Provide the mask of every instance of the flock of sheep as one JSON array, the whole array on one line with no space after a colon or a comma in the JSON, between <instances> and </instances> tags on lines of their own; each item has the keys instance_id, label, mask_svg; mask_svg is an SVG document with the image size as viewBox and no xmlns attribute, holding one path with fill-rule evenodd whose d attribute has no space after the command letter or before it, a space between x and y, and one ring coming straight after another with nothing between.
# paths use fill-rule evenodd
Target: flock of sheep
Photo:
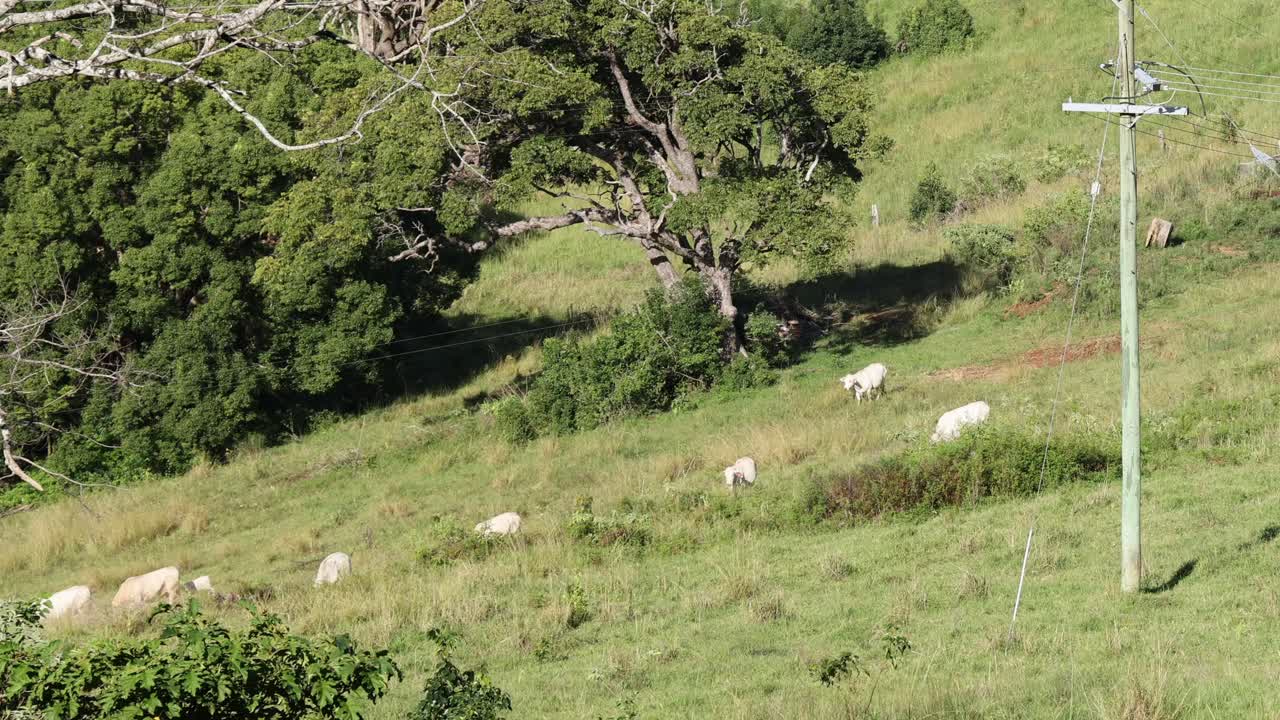
<instances>
[{"instance_id":1,"label":"flock of sheep","mask_svg":"<svg viewBox=\"0 0 1280 720\"><path fill-rule=\"evenodd\" d=\"M164 598L171 603L175 603L180 590L214 593L209 576L202 576L180 585L178 568L172 566L125 579L112 601L112 607L137 607ZM939 418L931 442L945 442L957 438L965 427L984 423L991 413L987 402L977 401L945 413ZM843 387L854 394L860 403L865 396L868 400L883 396L886 389L887 368L884 364L875 363L840 379ZM89 607L91 596L90 587L79 585L56 592L46 600L45 621L77 615ZM351 573L351 557L344 552L334 552L322 560L314 580L316 586L336 583ZM485 536L511 535L521 530L521 516L514 512L505 512L476 525L474 531ZM724 469L725 484L732 488L754 484L757 476L756 463L751 457L743 457Z\"/></svg>"},{"instance_id":2,"label":"flock of sheep","mask_svg":"<svg viewBox=\"0 0 1280 720\"><path fill-rule=\"evenodd\" d=\"M934 443L951 441L957 438L965 427L984 423L990 415L990 406L985 401L977 401L944 413L939 419L931 438ZM865 396L869 400L883 396L886 390L887 367L880 363L873 363L859 371L843 376L840 381L846 391L853 392L859 404ZM743 457L724 469L724 482L730 488L754 484L757 475L756 464L751 457Z\"/></svg>"}]
</instances>

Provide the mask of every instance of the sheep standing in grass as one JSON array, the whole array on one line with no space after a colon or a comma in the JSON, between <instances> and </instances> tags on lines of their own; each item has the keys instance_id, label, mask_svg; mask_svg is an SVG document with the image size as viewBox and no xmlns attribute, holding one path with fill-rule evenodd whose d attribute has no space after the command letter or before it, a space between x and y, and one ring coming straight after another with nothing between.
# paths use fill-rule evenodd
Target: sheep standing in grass
<instances>
[{"instance_id":1,"label":"sheep standing in grass","mask_svg":"<svg viewBox=\"0 0 1280 720\"><path fill-rule=\"evenodd\" d=\"M986 402L978 401L947 412L941 416L937 423L935 431L931 438L932 443L947 442L957 438L965 426L982 424L988 419L990 412L990 407Z\"/></svg>"},{"instance_id":2,"label":"sheep standing in grass","mask_svg":"<svg viewBox=\"0 0 1280 720\"><path fill-rule=\"evenodd\" d=\"M865 394L870 400L874 391L883 396L885 389L885 382L887 375L887 367L880 363L874 363L857 372L844 376L841 380L845 390L854 392L859 403Z\"/></svg>"},{"instance_id":3,"label":"sheep standing in grass","mask_svg":"<svg viewBox=\"0 0 1280 720\"><path fill-rule=\"evenodd\" d=\"M724 473L725 483L729 488L734 488L740 485L753 485L757 475L755 461L749 457L739 458L733 465L724 468Z\"/></svg>"},{"instance_id":4,"label":"sheep standing in grass","mask_svg":"<svg viewBox=\"0 0 1280 720\"><path fill-rule=\"evenodd\" d=\"M135 607L145 605L155 601L162 596L171 604L176 603L179 589L179 569L173 566L162 568L142 575L127 578L121 585L112 601L112 607Z\"/></svg>"},{"instance_id":5,"label":"sheep standing in grass","mask_svg":"<svg viewBox=\"0 0 1280 720\"><path fill-rule=\"evenodd\" d=\"M88 586L75 586L53 593L46 601L49 609L42 619L47 622L78 614L88 607L91 599L91 592Z\"/></svg>"}]
</instances>

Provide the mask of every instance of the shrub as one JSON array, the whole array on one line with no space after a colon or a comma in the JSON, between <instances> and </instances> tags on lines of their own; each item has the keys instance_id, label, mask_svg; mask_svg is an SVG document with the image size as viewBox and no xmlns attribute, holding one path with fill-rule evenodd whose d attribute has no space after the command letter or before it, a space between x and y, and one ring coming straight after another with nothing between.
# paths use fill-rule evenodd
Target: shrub
<instances>
[{"instance_id":1,"label":"shrub","mask_svg":"<svg viewBox=\"0 0 1280 720\"><path fill-rule=\"evenodd\" d=\"M580 584L573 582L566 587L564 598L566 608L565 625L568 629L575 629L589 620L592 616L588 599L585 591Z\"/></svg>"},{"instance_id":2,"label":"shrub","mask_svg":"<svg viewBox=\"0 0 1280 720\"><path fill-rule=\"evenodd\" d=\"M868 68L885 59L889 53L888 37L883 28L868 18L862 0L814 0L807 11L797 15L785 38L788 45L821 64L842 64L855 69Z\"/></svg>"},{"instance_id":3,"label":"shrub","mask_svg":"<svg viewBox=\"0 0 1280 720\"><path fill-rule=\"evenodd\" d=\"M1012 231L1000 226L975 224L962 224L945 230L944 235L950 245L948 254L959 263L984 274L999 287L1006 287L1012 278L1018 257L1015 237Z\"/></svg>"},{"instance_id":4,"label":"shrub","mask_svg":"<svg viewBox=\"0 0 1280 720\"><path fill-rule=\"evenodd\" d=\"M487 536L464 528L451 518L440 518L434 523L428 532L428 537L425 545L419 552L419 559L426 564L437 566L446 566L461 560L483 560L491 555L500 539L496 536Z\"/></svg>"},{"instance_id":5,"label":"shrub","mask_svg":"<svg viewBox=\"0 0 1280 720\"><path fill-rule=\"evenodd\" d=\"M101 641L85 646L10 638L0 641L0 717L10 711L39 709L47 716L66 720L141 717L169 720L239 720L245 718L277 720L329 717L357 720L364 716L367 705L380 699L401 673L386 651L363 651L346 635L323 641L291 635L278 617L251 610L250 627L232 630L202 615L195 601L183 609L161 605L153 616L166 616L160 637Z\"/></svg>"},{"instance_id":6,"label":"shrub","mask_svg":"<svg viewBox=\"0 0 1280 720\"><path fill-rule=\"evenodd\" d=\"M956 194L945 184L935 163L930 163L926 170L925 176L921 179L913 193L910 201L909 212L910 219L916 223L922 223L936 215L944 215L954 210L957 204Z\"/></svg>"},{"instance_id":7,"label":"shrub","mask_svg":"<svg viewBox=\"0 0 1280 720\"><path fill-rule=\"evenodd\" d=\"M527 406L523 399L517 396L507 396L492 403L487 409L494 418L496 431L502 439L512 444L522 444L531 441L537 437L538 432Z\"/></svg>"},{"instance_id":8,"label":"shrub","mask_svg":"<svg viewBox=\"0 0 1280 720\"><path fill-rule=\"evenodd\" d=\"M1036 178L1039 182L1046 183L1055 181L1069 174L1075 174L1089 168L1091 160L1089 153L1081 145L1063 145L1050 143L1036 163Z\"/></svg>"},{"instance_id":9,"label":"shrub","mask_svg":"<svg viewBox=\"0 0 1280 720\"><path fill-rule=\"evenodd\" d=\"M955 441L913 449L828 479L827 486L826 515L853 519L872 518L893 513L934 511L943 507L961 505L989 497L1025 496L1037 492L1044 455L1044 440L1029 434L985 426L969 430ZM1087 438L1060 438L1051 445L1045 470L1043 488L1051 488L1077 481L1096 481L1118 477L1119 448Z\"/></svg>"},{"instance_id":10,"label":"shrub","mask_svg":"<svg viewBox=\"0 0 1280 720\"><path fill-rule=\"evenodd\" d=\"M963 49L975 32L975 24L971 13L957 0L926 0L906 14L899 24L898 51L931 55L953 50Z\"/></svg>"},{"instance_id":11,"label":"shrub","mask_svg":"<svg viewBox=\"0 0 1280 720\"><path fill-rule=\"evenodd\" d=\"M437 651L438 666L432 676L428 679L418 706L408 716L409 720L499 720L512 709L510 697L493 683L481 669L463 670L453 663L451 656L452 639L440 630L432 630L428 635L440 645Z\"/></svg>"},{"instance_id":12,"label":"shrub","mask_svg":"<svg viewBox=\"0 0 1280 720\"><path fill-rule=\"evenodd\" d=\"M961 196L972 204L994 199L1000 199L1021 194L1026 190L1026 182L1019 171L1015 162L1011 157L998 155L989 157L974 165L961 181Z\"/></svg>"},{"instance_id":13,"label":"shrub","mask_svg":"<svg viewBox=\"0 0 1280 720\"><path fill-rule=\"evenodd\" d=\"M534 379L522 412L510 406L501 407L500 432L510 438L527 440L534 434L564 434L593 428L616 418L667 410L683 395L715 385L723 371L722 342L730 327L712 306L696 283L680 287L672 296L654 290L640 307L616 319L609 333L592 339L548 340L544 345L544 370Z\"/></svg>"},{"instance_id":14,"label":"shrub","mask_svg":"<svg viewBox=\"0 0 1280 720\"><path fill-rule=\"evenodd\" d=\"M779 333L783 323L779 317L767 311L757 310L750 314L744 327L747 349L752 355L762 360L770 367L782 367L791 359L791 344Z\"/></svg>"},{"instance_id":15,"label":"shrub","mask_svg":"<svg viewBox=\"0 0 1280 720\"><path fill-rule=\"evenodd\" d=\"M734 392L771 385L777 381L778 373L762 359L756 356L736 358L726 366L718 382L718 387L730 392Z\"/></svg>"},{"instance_id":16,"label":"shrub","mask_svg":"<svg viewBox=\"0 0 1280 720\"><path fill-rule=\"evenodd\" d=\"M592 509L592 499L588 497L579 499L577 508L571 517L566 529L571 539L600 546L623 545L635 547L643 547L648 545L652 539L648 516L632 511L620 513L615 511L605 518L595 515Z\"/></svg>"}]
</instances>

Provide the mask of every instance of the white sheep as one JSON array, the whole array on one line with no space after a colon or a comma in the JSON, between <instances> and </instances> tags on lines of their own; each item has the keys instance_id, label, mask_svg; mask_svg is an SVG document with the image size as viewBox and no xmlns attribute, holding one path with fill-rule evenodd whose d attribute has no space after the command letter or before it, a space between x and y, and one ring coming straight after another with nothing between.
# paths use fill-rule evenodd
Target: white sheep
<instances>
[{"instance_id":1,"label":"white sheep","mask_svg":"<svg viewBox=\"0 0 1280 720\"><path fill-rule=\"evenodd\" d=\"M981 424L987 420L990 414L990 407L986 402L978 401L944 413L937 422L936 428L931 438L932 443L947 442L957 438L964 427Z\"/></svg>"},{"instance_id":2,"label":"white sheep","mask_svg":"<svg viewBox=\"0 0 1280 720\"><path fill-rule=\"evenodd\" d=\"M865 394L870 400L874 391L878 391L878 395L883 395L885 388L885 382L887 375L887 367L880 363L874 363L859 371L845 376L840 379L846 391L853 391L859 403Z\"/></svg>"},{"instance_id":3,"label":"white sheep","mask_svg":"<svg viewBox=\"0 0 1280 720\"><path fill-rule=\"evenodd\" d=\"M724 472L725 484L731 488L741 485L753 485L757 475L756 465L753 459L749 457L739 458L733 465L724 468Z\"/></svg>"}]
</instances>

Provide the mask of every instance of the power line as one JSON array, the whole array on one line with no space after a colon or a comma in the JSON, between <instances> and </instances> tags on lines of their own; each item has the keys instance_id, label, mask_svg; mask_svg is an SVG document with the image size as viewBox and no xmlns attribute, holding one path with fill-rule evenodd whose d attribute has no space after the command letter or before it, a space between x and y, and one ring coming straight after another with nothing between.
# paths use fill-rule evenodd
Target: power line
<instances>
[{"instance_id":1,"label":"power line","mask_svg":"<svg viewBox=\"0 0 1280 720\"><path fill-rule=\"evenodd\" d=\"M1178 140L1171 138L1165 138L1166 142L1173 144L1180 145L1231 156L1245 158L1251 160L1256 159L1251 155L1236 153L1207 146L1199 145ZM1123 127L1125 124L1101 115L1088 114L1089 117L1093 117L1101 121ZM1137 128L1138 133L1159 139L1159 134Z\"/></svg>"},{"instance_id":2,"label":"power line","mask_svg":"<svg viewBox=\"0 0 1280 720\"><path fill-rule=\"evenodd\" d=\"M360 359L338 364L334 367L345 367L356 364L372 362L447 349L479 343L488 343L499 339L537 333L586 323L594 320L593 316L546 326L487 337L451 343L413 350Z\"/></svg>"}]
</instances>

